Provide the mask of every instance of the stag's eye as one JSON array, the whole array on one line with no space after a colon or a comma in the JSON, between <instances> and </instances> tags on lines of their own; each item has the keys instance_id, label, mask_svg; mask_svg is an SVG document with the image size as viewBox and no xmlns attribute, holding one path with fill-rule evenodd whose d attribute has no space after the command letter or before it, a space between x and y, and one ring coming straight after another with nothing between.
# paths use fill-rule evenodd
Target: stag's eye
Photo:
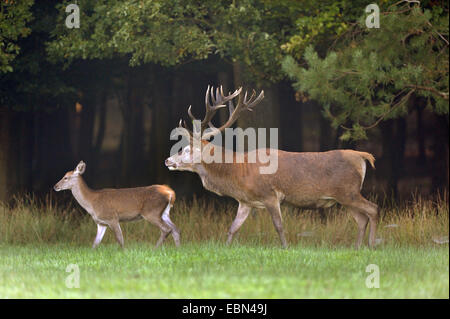
<instances>
[{"instance_id":1,"label":"stag's eye","mask_svg":"<svg viewBox=\"0 0 450 319\"><path fill-rule=\"evenodd\" d=\"M68 180L68 177L65 177L64 180Z\"/></svg>"}]
</instances>

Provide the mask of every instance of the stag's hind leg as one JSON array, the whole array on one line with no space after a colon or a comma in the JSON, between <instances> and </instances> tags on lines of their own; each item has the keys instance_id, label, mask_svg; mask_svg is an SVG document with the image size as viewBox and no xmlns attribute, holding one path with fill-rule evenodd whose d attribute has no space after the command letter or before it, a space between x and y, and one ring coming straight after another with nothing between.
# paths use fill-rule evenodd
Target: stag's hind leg
<instances>
[{"instance_id":1,"label":"stag's hind leg","mask_svg":"<svg viewBox=\"0 0 450 319\"><path fill-rule=\"evenodd\" d=\"M370 223L369 240L369 245L370 247L374 247L376 242L376 230L379 216L378 215L378 206L375 204L365 199L361 196L362 200L360 204L360 206L364 209L366 213L369 218Z\"/></svg>"},{"instance_id":2,"label":"stag's hind leg","mask_svg":"<svg viewBox=\"0 0 450 319\"><path fill-rule=\"evenodd\" d=\"M282 218L281 213L280 204L277 200L276 202L265 203L265 205L266 209L270 212L272 219L274 225L277 231L283 248L287 248L287 243L282 223Z\"/></svg>"},{"instance_id":3,"label":"stag's hind leg","mask_svg":"<svg viewBox=\"0 0 450 319\"><path fill-rule=\"evenodd\" d=\"M356 209L350 207L349 210L353 216L358 226L358 235L356 243L356 248L359 249L363 241L368 222L369 222L369 218L363 213Z\"/></svg>"},{"instance_id":4,"label":"stag's hind leg","mask_svg":"<svg viewBox=\"0 0 450 319\"><path fill-rule=\"evenodd\" d=\"M370 223L369 234L369 246L373 248L375 246L376 236L376 230L378 219L378 206L375 204L367 200L366 200L362 195L358 194L340 203L352 209L356 209L366 215ZM358 224L359 226L359 221Z\"/></svg>"}]
</instances>

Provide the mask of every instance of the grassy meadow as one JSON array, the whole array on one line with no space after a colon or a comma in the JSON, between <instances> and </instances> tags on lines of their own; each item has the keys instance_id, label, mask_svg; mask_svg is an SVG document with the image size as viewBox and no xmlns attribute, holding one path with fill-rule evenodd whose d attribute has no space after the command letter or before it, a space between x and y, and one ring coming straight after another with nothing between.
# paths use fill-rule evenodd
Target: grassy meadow
<instances>
[{"instance_id":1,"label":"grassy meadow","mask_svg":"<svg viewBox=\"0 0 450 319\"><path fill-rule=\"evenodd\" d=\"M424 200L419 197L398 207L388 203L381 203L381 216L377 233L378 244L375 250L365 248L358 250L353 249L357 228L353 218L337 206L322 213L283 206L283 220L290 248L282 249L268 213L263 210L255 211L246 221L231 246L225 246L226 233L238 208L236 204L199 200L177 201L170 217L182 232L182 246L176 249L170 236L161 249L153 247L159 236L159 230L145 221L122 223L126 249L121 250L115 242L112 232L108 230L100 246L95 251L90 248L96 233L96 224L77 204L59 205L50 200L42 202L26 197L8 205L0 204L0 298L449 298L449 243L442 243L449 235L449 211L447 199ZM65 280L74 273L65 271L70 264L76 264L79 270L79 288L68 288ZM379 288L367 288L366 279L374 273L365 269L371 264L377 265L379 270Z\"/></svg>"}]
</instances>

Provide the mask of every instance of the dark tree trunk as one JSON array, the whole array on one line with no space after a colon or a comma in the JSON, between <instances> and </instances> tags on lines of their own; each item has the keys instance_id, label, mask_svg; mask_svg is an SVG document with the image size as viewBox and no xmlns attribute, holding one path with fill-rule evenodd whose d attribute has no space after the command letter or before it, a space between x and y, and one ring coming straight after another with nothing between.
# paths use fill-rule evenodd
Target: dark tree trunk
<instances>
[{"instance_id":1,"label":"dark tree trunk","mask_svg":"<svg viewBox=\"0 0 450 319\"><path fill-rule=\"evenodd\" d=\"M40 111L35 111L36 121L35 139L36 147L33 157L36 161L33 172L34 188L38 193L48 193L56 182L62 177L65 172L74 168L77 163L74 163L72 153L69 129L69 117L67 108L60 108L50 112Z\"/></svg>"},{"instance_id":2,"label":"dark tree trunk","mask_svg":"<svg viewBox=\"0 0 450 319\"><path fill-rule=\"evenodd\" d=\"M422 166L427 164L426 163L427 161L426 157L425 138L425 131L424 127L423 114L424 108L421 104L416 106L417 114L417 132L418 154L417 164Z\"/></svg>"},{"instance_id":3,"label":"dark tree trunk","mask_svg":"<svg viewBox=\"0 0 450 319\"><path fill-rule=\"evenodd\" d=\"M94 153L96 154L100 152L104 140L106 124L106 118L107 110L106 105L107 97L107 93L106 91L102 94L98 108L99 125L97 135L94 144Z\"/></svg>"},{"instance_id":4,"label":"dark tree trunk","mask_svg":"<svg viewBox=\"0 0 450 319\"><path fill-rule=\"evenodd\" d=\"M224 93L225 91L227 95L227 92L233 91L238 88L237 87L233 87L233 82L230 73L223 71L219 71L217 77L218 81L218 85L222 85L223 87ZM220 123L225 123L228 118L228 108L218 111L218 115Z\"/></svg>"},{"instance_id":5,"label":"dark tree trunk","mask_svg":"<svg viewBox=\"0 0 450 319\"><path fill-rule=\"evenodd\" d=\"M250 127L255 129L262 128L266 128L266 147L269 147L270 139L272 138L270 135L270 128L280 128L280 107L279 88L276 84L269 87L262 87L257 83L253 84L248 84L243 87L244 92L246 89L249 93L254 89L259 94L261 89L264 89L264 99L255 108L253 112L244 112L237 121L236 127L240 127L244 130ZM243 80L242 76L243 68L240 64L236 63L233 66L234 84L236 88L240 87ZM245 151L251 151L253 147L249 147L249 145L245 145ZM278 146L272 144L272 147L279 148ZM276 141L279 144L279 135Z\"/></svg>"},{"instance_id":6,"label":"dark tree trunk","mask_svg":"<svg viewBox=\"0 0 450 319\"><path fill-rule=\"evenodd\" d=\"M280 118L280 139L283 150L299 152L303 150L303 120L302 116L303 110L303 103L296 101L295 97L295 93L291 85L283 82L279 86L279 96Z\"/></svg>"},{"instance_id":7,"label":"dark tree trunk","mask_svg":"<svg viewBox=\"0 0 450 319\"><path fill-rule=\"evenodd\" d=\"M329 120L325 118L321 114L319 122L320 131L319 140L319 150L322 151L327 151L333 148L332 128Z\"/></svg>"},{"instance_id":8,"label":"dark tree trunk","mask_svg":"<svg viewBox=\"0 0 450 319\"><path fill-rule=\"evenodd\" d=\"M32 112L16 112L3 107L0 111L0 191L0 200L10 201L12 195L20 192L26 192L28 193L32 191L32 167L33 143Z\"/></svg>"},{"instance_id":9,"label":"dark tree trunk","mask_svg":"<svg viewBox=\"0 0 450 319\"><path fill-rule=\"evenodd\" d=\"M436 115L435 123L434 128L432 132L433 140L433 145L432 147L434 155L433 158L433 165L431 174L432 176L432 192L444 191L444 189L448 190L449 184L449 134L448 136L449 128L448 115Z\"/></svg>"},{"instance_id":10,"label":"dark tree trunk","mask_svg":"<svg viewBox=\"0 0 450 319\"><path fill-rule=\"evenodd\" d=\"M77 148L76 157L78 161L82 160L87 163L88 167L90 167L93 160L93 148L94 130L96 107L96 96L94 90L89 89L84 91L80 103L82 106L81 112L76 115L79 116L79 126L77 134L78 135L77 144ZM90 178L94 173L93 168L86 170L85 177Z\"/></svg>"},{"instance_id":11,"label":"dark tree trunk","mask_svg":"<svg viewBox=\"0 0 450 319\"><path fill-rule=\"evenodd\" d=\"M380 125L382 135L383 153L381 161L384 169L387 182L388 193L392 194L394 198L398 198L398 182L403 173L404 156L406 141L406 118L399 118L395 120L389 120L382 123Z\"/></svg>"},{"instance_id":12,"label":"dark tree trunk","mask_svg":"<svg viewBox=\"0 0 450 319\"><path fill-rule=\"evenodd\" d=\"M139 70L132 70L128 76L125 97L122 102L123 124L123 129L121 141L121 186L131 186L135 180L142 184L141 178L142 176L141 171L143 163L143 140L144 136L143 123L143 109L142 80Z\"/></svg>"},{"instance_id":13,"label":"dark tree trunk","mask_svg":"<svg viewBox=\"0 0 450 319\"><path fill-rule=\"evenodd\" d=\"M243 85L243 77L242 75L243 71L243 67L240 62L237 61L233 63L233 78L234 88L236 89Z\"/></svg>"},{"instance_id":14,"label":"dark tree trunk","mask_svg":"<svg viewBox=\"0 0 450 319\"><path fill-rule=\"evenodd\" d=\"M10 128L11 112L8 108L4 107L0 107L0 201L8 201L9 190L8 163L9 165L10 150L9 146L10 144Z\"/></svg>"},{"instance_id":15,"label":"dark tree trunk","mask_svg":"<svg viewBox=\"0 0 450 319\"><path fill-rule=\"evenodd\" d=\"M157 71L158 77L154 87L153 95L154 113L152 127L152 133L153 137L152 141L153 165L157 183L166 183L168 179L168 171L164 164L165 160L168 156L171 144L170 137L170 132L173 126L168 123L171 117L170 106L172 103L171 95L172 91L173 81L171 74L168 72L162 72L159 70Z\"/></svg>"},{"instance_id":16,"label":"dark tree trunk","mask_svg":"<svg viewBox=\"0 0 450 319\"><path fill-rule=\"evenodd\" d=\"M19 168L16 173L16 176L18 183L17 187L20 191L28 193L32 192L33 188L32 168L33 154L33 114L32 110L27 112L20 112L18 115L18 122L17 128L19 129L17 133L18 135L17 163Z\"/></svg>"}]
</instances>

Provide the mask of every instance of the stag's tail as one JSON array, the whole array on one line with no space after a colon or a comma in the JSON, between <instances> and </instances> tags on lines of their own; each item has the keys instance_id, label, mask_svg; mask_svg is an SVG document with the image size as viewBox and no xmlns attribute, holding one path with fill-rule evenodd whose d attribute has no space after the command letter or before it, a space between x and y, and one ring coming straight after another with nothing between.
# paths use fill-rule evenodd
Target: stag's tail
<instances>
[{"instance_id":1,"label":"stag's tail","mask_svg":"<svg viewBox=\"0 0 450 319\"><path fill-rule=\"evenodd\" d=\"M355 151L356 153L364 159L368 161L375 170L375 157L371 154L367 152L363 152Z\"/></svg>"}]
</instances>

